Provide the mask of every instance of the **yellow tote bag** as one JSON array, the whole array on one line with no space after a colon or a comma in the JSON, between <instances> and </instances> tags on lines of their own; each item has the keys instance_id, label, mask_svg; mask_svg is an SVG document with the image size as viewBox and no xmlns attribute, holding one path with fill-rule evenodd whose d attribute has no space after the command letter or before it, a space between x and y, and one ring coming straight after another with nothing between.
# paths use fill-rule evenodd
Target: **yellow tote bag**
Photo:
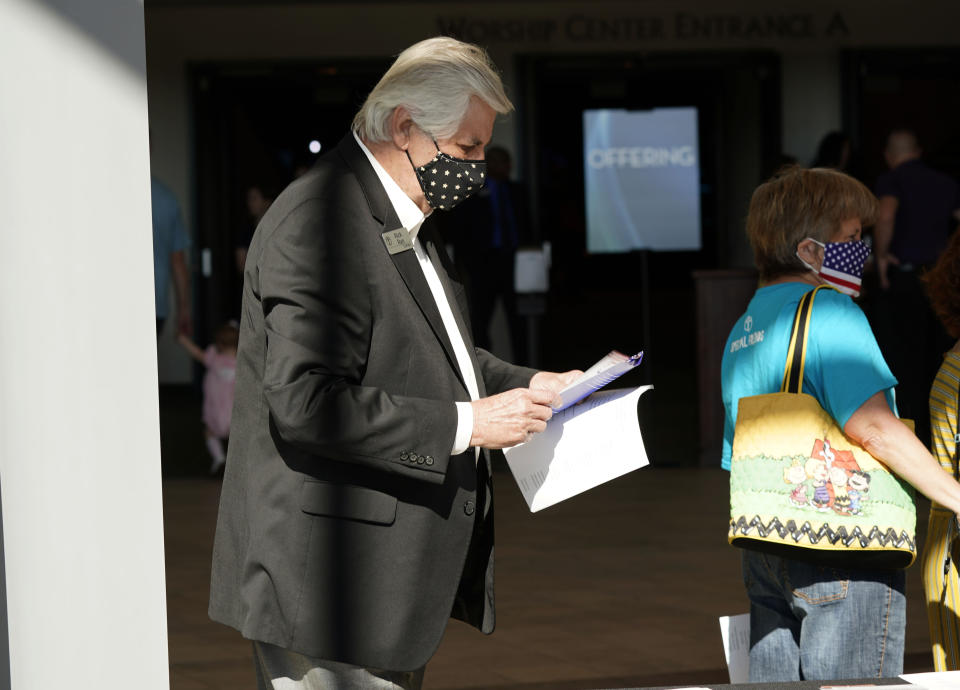
<instances>
[{"instance_id":1,"label":"yellow tote bag","mask_svg":"<svg viewBox=\"0 0 960 690\"><path fill-rule=\"evenodd\" d=\"M813 301L824 285L807 293L801 300L795 315L781 392L740 398L732 450L730 485L731 515L727 540L735 546L774 553L785 557L851 567L906 568L916 557L915 529L916 519L913 490L847 436L814 397L801 392L808 330Z\"/></svg>"}]
</instances>

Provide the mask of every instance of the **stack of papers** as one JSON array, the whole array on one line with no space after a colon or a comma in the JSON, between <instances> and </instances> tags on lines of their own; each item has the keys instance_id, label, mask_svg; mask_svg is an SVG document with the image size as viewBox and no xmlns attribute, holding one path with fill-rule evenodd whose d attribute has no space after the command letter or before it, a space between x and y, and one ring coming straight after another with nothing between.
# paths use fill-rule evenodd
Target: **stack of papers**
<instances>
[{"instance_id":1,"label":"stack of papers","mask_svg":"<svg viewBox=\"0 0 960 690\"><path fill-rule=\"evenodd\" d=\"M552 417L544 431L535 435L527 442L504 450L508 464L531 512L536 512L634 470L649 465L639 426L637 404L641 395L653 387L649 385L637 388L598 392L579 405L565 408Z\"/></svg>"},{"instance_id":2,"label":"stack of papers","mask_svg":"<svg viewBox=\"0 0 960 690\"><path fill-rule=\"evenodd\" d=\"M632 356L627 356L617 351L612 351L592 366L571 384L560 392L551 404L554 412L559 412L575 404L589 395L603 387L640 364L643 357L642 351Z\"/></svg>"}]
</instances>

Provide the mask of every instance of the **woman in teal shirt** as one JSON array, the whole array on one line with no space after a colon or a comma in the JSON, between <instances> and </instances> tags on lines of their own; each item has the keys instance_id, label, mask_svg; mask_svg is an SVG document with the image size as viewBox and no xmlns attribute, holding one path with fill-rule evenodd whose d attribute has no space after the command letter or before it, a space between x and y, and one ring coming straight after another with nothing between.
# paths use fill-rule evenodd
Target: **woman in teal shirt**
<instances>
[{"instance_id":1,"label":"woman in teal shirt","mask_svg":"<svg viewBox=\"0 0 960 690\"><path fill-rule=\"evenodd\" d=\"M782 171L753 192L746 228L760 274L760 285L743 316L734 325L724 351L721 378L726 417L722 463L728 470L739 398L780 391L788 343L800 297L817 286L830 283L848 294L825 290L818 293L811 316L802 391L815 397L847 436L927 496L957 512L960 508L960 484L945 476L928 451L895 415L893 388L897 382L887 366L864 315L848 295L856 293L866 249L861 242L862 227L875 221L878 202L868 189L852 178L835 170L792 167ZM829 567L816 563L817 553L810 550L810 559L800 560L744 549L742 574L751 604L750 682L883 677L902 673L905 618L904 571ZM864 488L854 484L855 497Z\"/></svg>"}]
</instances>

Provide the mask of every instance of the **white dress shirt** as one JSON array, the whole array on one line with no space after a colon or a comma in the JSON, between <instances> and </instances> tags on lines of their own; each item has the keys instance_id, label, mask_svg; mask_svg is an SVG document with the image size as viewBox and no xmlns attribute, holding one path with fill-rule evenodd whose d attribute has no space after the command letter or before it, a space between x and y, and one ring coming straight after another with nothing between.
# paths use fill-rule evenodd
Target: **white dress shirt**
<instances>
[{"instance_id":1,"label":"white dress shirt","mask_svg":"<svg viewBox=\"0 0 960 690\"><path fill-rule=\"evenodd\" d=\"M463 336L458 327L450 305L449 296L445 294L441 281L418 237L419 230L426 217L419 208L403 191L354 132L354 137L375 171L403 227L409 232L416 256L435 301L454 352L460 370L472 401L480 398L473 366ZM467 402L456 402L458 425L451 454L456 455L468 449L473 428L473 413L471 404Z\"/></svg>"}]
</instances>

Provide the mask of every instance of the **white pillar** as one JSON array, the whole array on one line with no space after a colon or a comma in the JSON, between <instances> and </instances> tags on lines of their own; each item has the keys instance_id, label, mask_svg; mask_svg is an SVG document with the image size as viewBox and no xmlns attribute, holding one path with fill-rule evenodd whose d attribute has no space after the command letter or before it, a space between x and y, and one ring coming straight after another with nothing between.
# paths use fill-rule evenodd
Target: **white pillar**
<instances>
[{"instance_id":1,"label":"white pillar","mask_svg":"<svg viewBox=\"0 0 960 690\"><path fill-rule=\"evenodd\" d=\"M168 677L149 181L147 106L142 2L123 0L0 0L0 292L0 483L5 571L10 684L18 690L168 688Z\"/></svg>"}]
</instances>

